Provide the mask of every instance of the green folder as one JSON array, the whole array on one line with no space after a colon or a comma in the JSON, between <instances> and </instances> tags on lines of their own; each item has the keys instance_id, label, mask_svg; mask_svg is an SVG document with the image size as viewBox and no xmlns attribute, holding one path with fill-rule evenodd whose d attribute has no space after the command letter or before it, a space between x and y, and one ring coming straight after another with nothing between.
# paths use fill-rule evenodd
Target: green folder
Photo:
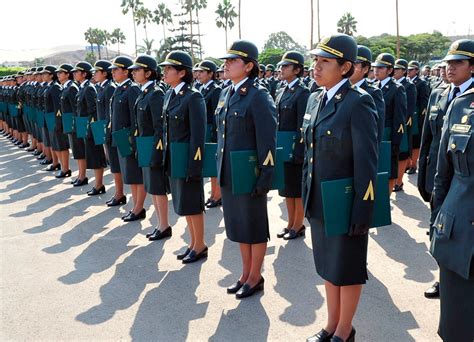
<instances>
[{"instance_id":1,"label":"green folder","mask_svg":"<svg viewBox=\"0 0 474 342\"><path fill-rule=\"evenodd\" d=\"M12 117L14 117L18 116L18 110L17 105L13 104L10 104L9 107L9 112Z\"/></svg>"},{"instance_id":2,"label":"green folder","mask_svg":"<svg viewBox=\"0 0 474 342\"><path fill-rule=\"evenodd\" d=\"M281 147L283 150L282 156L283 160L283 162L287 162L288 161L292 158L295 145L296 133L297 132L291 131L277 131L277 136L276 140L277 144L277 148Z\"/></svg>"},{"instance_id":3,"label":"green folder","mask_svg":"<svg viewBox=\"0 0 474 342\"><path fill-rule=\"evenodd\" d=\"M255 150L246 150L244 151L233 151L230 153L231 165L231 171L232 191L234 195L251 193L256 183L258 170L257 165L257 154ZM282 189L284 185L283 150L280 146L276 151L275 163L271 189Z\"/></svg>"},{"instance_id":4,"label":"green folder","mask_svg":"<svg viewBox=\"0 0 474 342\"><path fill-rule=\"evenodd\" d=\"M43 112L40 110L36 110L36 122L39 128L45 127L44 126L44 112Z\"/></svg>"},{"instance_id":5,"label":"green folder","mask_svg":"<svg viewBox=\"0 0 474 342\"><path fill-rule=\"evenodd\" d=\"M86 138L87 134L88 121L88 117L83 117L75 116L75 125L77 138Z\"/></svg>"},{"instance_id":6,"label":"green folder","mask_svg":"<svg viewBox=\"0 0 474 342\"><path fill-rule=\"evenodd\" d=\"M408 147L408 135L405 127L405 132L403 133L402 138L400 143L399 152L406 152L409 150ZM389 127L385 127L384 129L382 142L383 141L391 141L391 128Z\"/></svg>"},{"instance_id":7,"label":"green folder","mask_svg":"<svg viewBox=\"0 0 474 342\"><path fill-rule=\"evenodd\" d=\"M47 127L49 131L54 131L56 124L55 112L49 112L44 114L45 121L46 123L46 127Z\"/></svg>"},{"instance_id":8,"label":"green folder","mask_svg":"<svg viewBox=\"0 0 474 342\"><path fill-rule=\"evenodd\" d=\"M417 112L415 112L412 117L412 134L414 135L418 135L420 133L418 121L419 115Z\"/></svg>"},{"instance_id":9,"label":"green folder","mask_svg":"<svg viewBox=\"0 0 474 342\"><path fill-rule=\"evenodd\" d=\"M73 113L64 113L62 114L62 118L63 132L66 133L71 133L73 132L74 118Z\"/></svg>"},{"instance_id":10,"label":"green folder","mask_svg":"<svg viewBox=\"0 0 474 342\"><path fill-rule=\"evenodd\" d=\"M136 137L136 142L138 158L138 165L141 167L149 167L151 162L152 153L154 148L154 137L152 136L140 136Z\"/></svg>"},{"instance_id":11,"label":"green folder","mask_svg":"<svg viewBox=\"0 0 474 342\"><path fill-rule=\"evenodd\" d=\"M386 172L390 175L391 169L391 142L389 141L382 141L379 147L378 168L378 172Z\"/></svg>"},{"instance_id":12,"label":"green folder","mask_svg":"<svg viewBox=\"0 0 474 342\"><path fill-rule=\"evenodd\" d=\"M321 187L323 207L323 213L325 230L327 236L343 235L348 233L351 218L353 201L353 178L346 178L335 180L322 182ZM390 225L391 223L390 201L388 187L388 173L378 173L375 189L375 194L374 213L370 227L378 227Z\"/></svg>"},{"instance_id":13,"label":"green folder","mask_svg":"<svg viewBox=\"0 0 474 342\"><path fill-rule=\"evenodd\" d=\"M107 120L99 120L90 123L92 134L95 144L96 145L101 145L105 143L105 134L107 122Z\"/></svg>"},{"instance_id":14,"label":"green folder","mask_svg":"<svg viewBox=\"0 0 474 342\"><path fill-rule=\"evenodd\" d=\"M189 143L182 143L172 142L170 147L171 161L171 178L186 178L187 174L188 161L189 157ZM217 177L216 153L217 149L217 143L205 143L204 152L202 158L203 162L202 177Z\"/></svg>"},{"instance_id":15,"label":"green folder","mask_svg":"<svg viewBox=\"0 0 474 342\"><path fill-rule=\"evenodd\" d=\"M205 141L207 143L211 142L212 131L213 125L211 124L207 124L206 128L206 132Z\"/></svg>"},{"instance_id":16,"label":"green folder","mask_svg":"<svg viewBox=\"0 0 474 342\"><path fill-rule=\"evenodd\" d=\"M122 129L112 132L112 138L114 143L117 147L118 151L123 158L132 154L132 151L130 137L130 128L122 128Z\"/></svg>"}]
</instances>

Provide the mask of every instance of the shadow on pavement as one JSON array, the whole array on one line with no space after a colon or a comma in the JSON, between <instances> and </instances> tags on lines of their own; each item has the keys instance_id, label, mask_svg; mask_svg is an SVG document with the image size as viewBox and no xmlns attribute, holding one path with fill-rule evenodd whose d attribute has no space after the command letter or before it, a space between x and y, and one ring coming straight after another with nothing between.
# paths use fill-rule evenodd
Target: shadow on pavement
<instances>
[{"instance_id":1,"label":"shadow on pavement","mask_svg":"<svg viewBox=\"0 0 474 342\"><path fill-rule=\"evenodd\" d=\"M146 283L155 282L162 280L158 287L148 291L140 305L134 321L130 331L131 339L137 341L185 341L188 335L190 322L205 317L208 308L209 302L199 303L197 301L196 291L200 283L199 279L201 271L202 263L199 262L195 264L185 265L181 270L166 272L156 272L153 280ZM148 265L151 269L147 271L143 270L141 274L136 276L142 276L147 273L154 273L157 267L157 258L153 258L154 264ZM144 281L139 280L137 286L133 282L128 285L142 289ZM135 292L132 299L138 299ZM124 297L130 296L126 293ZM143 260L137 260L139 263ZM138 249L134 253L138 253Z\"/></svg>"},{"instance_id":2,"label":"shadow on pavement","mask_svg":"<svg viewBox=\"0 0 474 342\"><path fill-rule=\"evenodd\" d=\"M322 306L324 301L316 286L323 284L322 280L317 274L314 266L312 249L307 246L302 238L289 241L285 246L281 246L278 251L278 255L273 264L276 280L274 290L289 302L290 306L286 307L284 311L280 316L281 320L296 326L305 326L313 324L316 319L316 310Z\"/></svg>"},{"instance_id":3,"label":"shadow on pavement","mask_svg":"<svg viewBox=\"0 0 474 342\"><path fill-rule=\"evenodd\" d=\"M387 256L394 260L403 264L406 266L405 271L404 278L418 282L426 283L435 280L431 272L437 269L436 263L429 253L426 244L421 242L420 243L411 238L409 234L399 225L393 224L387 227L377 228L377 233L371 232L370 237L386 251Z\"/></svg>"}]
</instances>

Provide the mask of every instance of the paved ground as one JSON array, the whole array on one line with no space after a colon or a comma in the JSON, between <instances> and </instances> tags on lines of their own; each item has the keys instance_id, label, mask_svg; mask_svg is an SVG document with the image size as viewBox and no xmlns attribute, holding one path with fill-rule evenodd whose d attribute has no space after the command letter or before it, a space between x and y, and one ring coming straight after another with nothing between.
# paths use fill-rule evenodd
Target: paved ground
<instances>
[{"instance_id":1,"label":"paved ground","mask_svg":"<svg viewBox=\"0 0 474 342\"><path fill-rule=\"evenodd\" d=\"M213 209L206 213L206 239L210 248L208 261L186 266L177 261L175 256L188 239L184 219L171 215L174 236L164 242L148 242L145 235L157 221L153 216L139 223L123 223L119 218L129 207L106 209L104 202L113 194L111 175L107 173L106 180L108 194L90 199L85 194L89 187L71 188L68 180L60 181L43 171L30 155L0 137L0 244L1 250L0 273L0 299L1 313L0 340L45 341L61 340L220 341L302 341L320 329L326 318L324 291L321 278L316 275L313 262L310 237L287 242L275 238L276 232L284 225L283 202L275 191L270 194L271 238L265 263L266 292L239 302L224 290L239 276L240 260L237 245L226 239L221 209ZM424 299L423 292L437 277L437 265L428 253L426 230L429 211L418 195L415 186L416 176L410 176L403 193L392 196L394 225L371 231L369 246L369 276L354 324L357 330L357 341L440 341L436 334L440 301ZM147 198L147 209L152 205Z\"/></svg>"}]
</instances>

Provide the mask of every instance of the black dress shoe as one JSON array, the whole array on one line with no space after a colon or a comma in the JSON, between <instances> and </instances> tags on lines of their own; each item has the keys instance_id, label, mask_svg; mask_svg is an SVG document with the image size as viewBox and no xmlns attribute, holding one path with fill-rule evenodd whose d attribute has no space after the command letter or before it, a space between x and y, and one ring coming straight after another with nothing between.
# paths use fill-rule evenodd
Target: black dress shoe
<instances>
[{"instance_id":1,"label":"black dress shoe","mask_svg":"<svg viewBox=\"0 0 474 342\"><path fill-rule=\"evenodd\" d=\"M60 165L59 163L55 165L51 164L43 170L46 171L56 171L60 170Z\"/></svg>"},{"instance_id":2,"label":"black dress shoe","mask_svg":"<svg viewBox=\"0 0 474 342\"><path fill-rule=\"evenodd\" d=\"M344 340L341 338L335 335L329 340L332 342L353 342L355 341L355 337L356 331L353 327L349 336L346 340Z\"/></svg>"},{"instance_id":3,"label":"black dress shoe","mask_svg":"<svg viewBox=\"0 0 474 342\"><path fill-rule=\"evenodd\" d=\"M322 329L321 331L314 335L310 337L305 341L310 342L330 342L331 338L332 338L333 334L328 333L326 330Z\"/></svg>"},{"instance_id":4,"label":"black dress shoe","mask_svg":"<svg viewBox=\"0 0 474 342\"><path fill-rule=\"evenodd\" d=\"M146 217L146 211L144 207L140 212L141 213L136 214L132 212L126 217L122 220L125 222L129 222L136 221L141 219L145 219Z\"/></svg>"},{"instance_id":5,"label":"black dress shoe","mask_svg":"<svg viewBox=\"0 0 474 342\"><path fill-rule=\"evenodd\" d=\"M172 236L172 229L169 225L165 230L161 231L159 230L155 230L155 232L151 235L148 237L150 242L151 241L160 240Z\"/></svg>"},{"instance_id":6,"label":"black dress shoe","mask_svg":"<svg viewBox=\"0 0 474 342\"><path fill-rule=\"evenodd\" d=\"M207 206L212 200L212 198L208 198L206 202L205 201L205 206Z\"/></svg>"},{"instance_id":7,"label":"black dress shoe","mask_svg":"<svg viewBox=\"0 0 474 342\"><path fill-rule=\"evenodd\" d=\"M186 264L195 262L201 259L202 258L206 258L208 255L208 247L206 246L202 251L198 253L194 250L191 250L188 255L183 258L182 261L183 264Z\"/></svg>"},{"instance_id":8,"label":"black dress shoe","mask_svg":"<svg viewBox=\"0 0 474 342\"><path fill-rule=\"evenodd\" d=\"M64 171L60 170L55 176L55 178L59 178L57 179L69 177L71 176L71 170Z\"/></svg>"},{"instance_id":9,"label":"black dress shoe","mask_svg":"<svg viewBox=\"0 0 474 342\"><path fill-rule=\"evenodd\" d=\"M208 208L213 208L218 207L222 205L222 200L220 199L218 200L212 200L205 206Z\"/></svg>"},{"instance_id":10,"label":"black dress shoe","mask_svg":"<svg viewBox=\"0 0 474 342\"><path fill-rule=\"evenodd\" d=\"M38 150L35 150L33 154L34 156L38 156L42 154L42 152Z\"/></svg>"},{"instance_id":11,"label":"black dress shoe","mask_svg":"<svg viewBox=\"0 0 474 342\"><path fill-rule=\"evenodd\" d=\"M177 255L177 259L180 260L184 259L191 251L190 247L189 249L188 247L184 252Z\"/></svg>"},{"instance_id":12,"label":"black dress shoe","mask_svg":"<svg viewBox=\"0 0 474 342\"><path fill-rule=\"evenodd\" d=\"M238 281L229 287L227 289L227 293L230 294L234 294L238 292L243 285L240 281L239 279Z\"/></svg>"},{"instance_id":13,"label":"black dress shoe","mask_svg":"<svg viewBox=\"0 0 474 342\"><path fill-rule=\"evenodd\" d=\"M25 150L28 152L34 152L36 149L37 148L31 147Z\"/></svg>"},{"instance_id":14,"label":"black dress shoe","mask_svg":"<svg viewBox=\"0 0 474 342\"><path fill-rule=\"evenodd\" d=\"M416 168L412 167L413 168L409 168L406 172L408 174L415 174L417 170Z\"/></svg>"},{"instance_id":15,"label":"black dress shoe","mask_svg":"<svg viewBox=\"0 0 474 342\"><path fill-rule=\"evenodd\" d=\"M148 238L153 235L156 234L157 230L158 232L159 230L160 229L156 228L150 233L148 233L146 234L146 238Z\"/></svg>"},{"instance_id":16,"label":"black dress shoe","mask_svg":"<svg viewBox=\"0 0 474 342\"><path fill-rule=\"evenodd\" d=\"M394 193L395 192L403 191L403 183L399 185L397 184L396 183L393 189Z\"/></svg>"},{"instance_id":17,"label":"black dress shoe","mask_svg":"<svg viewBox=\"0 0 474 342\"><path fill-rule=\"evenodd\" d=\"M14 142L14 145L19 146L23 143L22 142L21 140L18 140Z\"/></svg>"},{"instance_id":18,"label":"black dress shoe","mask_svg":"<svg viewBox=\"0 0 474 342\"><path fill-rule=\"evenodd\" d=\"M127 200L126 196L125 195L120 198L121 199L117 199L114 197L112 198L106 202L107 206L110 207L121 205L122 205L126 204Z\"/></svg>"},{"instance_id":19,"label":"black dress shoe","mask_svg":"<svg viewBox=\"0 0 474 342\"><path fill-rule=\"evenodd\" d=\"M22 148L26 148L30 146L30 144L28 143L23 143L18 147Z\"/></svg>"},{"instance_id":20,"label":"black dress shoe","mask_svg":"<svg viewBox=\"0 0 474 342\"><path fill-rule=\"evenodd\" d=\"M295 239L302 236L305 236L305 227L304 225L297 231L290 229L288 233L283 236L284 241L285 240L288 240Z\"/></svg>"},{"instance_id":21,"label":"black dress shoe","mask_svg":"<svg viewBox=\"0 0 474 342\"><path fill-rule=\"evenodd\" d=\"M42 160L46 158L46 155L45 154L41 152L37 157L37 160Z\"/></svg>"},{"instance_id":22,"label":"black dress shoe","mask_svg":"<svg viewBox=\"0 0 474 342\"><path fill-rule=\"evenodd\" d=\"M424 296L431 299L434 298L439 298L440 295L439 290L439 282L435 282L433 285L424 292Z\"/></svg>"},{"instance_id":23,"label":"black dress shoe","mask_svg":"<svg viewBox=\"0 0 474 342\"><path fill-rule=\"evenodd\" d=\"M284 228L283 230L278 233L277 232L277 237L279 238L283 238L285 234L286 235L289 231L289 229L288 228Z\"/></svg>"},{"instance_id":24,"label":"black dress shoe","mask_svg":"<svg viewBox=\"0 0 474 342\"><path fill-rule=\"evenodd\" d=\"M86 177L82 180L81 180L78 178L73 184L74 187L78 187L80 186L87 185L88 183L88 178Z\"/></svg>"},{"instance_id":25,"label":"black dress shoe","mask_svg":"<svg viewBox=\"0 0 474 342\"><path fill-rule=\"evenodd\" d=\"M40 163L40 165L48 165L52 164L52 160L49 160L45 158L46 159L43 159Z\"/></svg>"},{"instance_id":26,"label":"black dress shoe","mask_svg":"<svg viewBox=\"0 0 474 342\"><path fill-rule=\"evenodd\" d=\"M250 287L250 285L246 283L238 290L236 294L236 298L239 299L245 298L251 296L255 293L263 290L264 288L264 278L262 277L258 283L253 287Z\"/></svg>"},{"instance_id":27,"label":"black dress shoe","mask_svg":"<svg viewBox=\"0 0 474 342\"><path fill-rule=\"evenodd\" d=\"M94 187L90 190L87 193L88 196L95 196L97 195L106 193L105 186L103 185L98 189Z\"/></svg>"},{"instance_id":28,"label":"black dress shoe","mask_svg":"<svg viewBox=\"0 0 474 342\"><path fill-rule=\"evenodd\" d=\"M130 211L128 212L128 213L121 217L122 220L128 217L128 215L129 217L132 212L133 211Z\"/></svg>"}]
</instances>

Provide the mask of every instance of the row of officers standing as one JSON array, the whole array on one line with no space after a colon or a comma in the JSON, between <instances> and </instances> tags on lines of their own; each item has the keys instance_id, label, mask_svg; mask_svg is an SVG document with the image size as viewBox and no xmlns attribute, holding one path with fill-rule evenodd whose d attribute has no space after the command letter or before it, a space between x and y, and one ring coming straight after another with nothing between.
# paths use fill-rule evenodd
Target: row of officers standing
<instances>
[{"instance_id":1,"label":"row of officers standing","mask_svg":"<svg viewBox=\"0 0 474 342\"><path fill-rule=\"evenodd\" d=\"M258 63L258 49L253 43L243 40L235 41L224 56L221 68L208 59L193 66L191 57L183 51L172 51L158 67L154 58L144 55L133 60L122 55L111 61L99 61L93 66L86 62L34 68L2 82L0 93L1 124L4 132L44 160L48 170L57 171L56 178L70 177L69 148L78 164L79 174L73 186L87 185L86 169L94 169L95 183L88 196L106 193L102 178L107 162L114 177L115 191L107 206L125 205L124 183L131 187L133 208L122 220L133 221L145 218L144 199L151 194L159 224L147 238L157 240L173 235L168 220L168 196L171 192L175 213L186 217L190 238L189 244L177 257L184 263L192 263L208 256L208 249L204 240L204 208L222 205L226 232L229 239L239 243L242 261L242 274L226 291L241 299L264 289L264 280L261 271L269 236L267 197L274 173L277 130L297 133L291 159L284 163L284 188L278 191L285 198L289 223L276 235L289 241L305 234L304 217L310 221L316 271L325 281L328 315L326 325L307 341L355 341L355 332L352 322L367 275L368 232L373 214L380 142L391 141L391 169L389 190L402 191L404 172L414 173L418 164L418 188L423 199L430 202L432 213L430 224L431 252L440 265L441 316L439 334L446 341L471 341L474 337L474 217L470 216L474 209L474 142L472 136L474 97L472 74L474 70L474 41L463 39L452 44L441 66L440 80L429 84L420 75L420 65L382 53L373 62L370 49L356 44L354 38L338 33L323 39L313 51L312 80L305 79L304 55L289 50L277 65L279 78L261 76L266 71ZM322 181L353 177L354 198L349 226L345 235L331 236L326 235L321 189ZM235 195L232 188L231 151L255 150L257 157L257 180L251 193ZM112 134L124 128L130 129L131 148L136 151L136 137L152 135L154 147L149 167L139 167L135 153L123 157L118 151ZM76 132L64 133L61 116L71 112L76 117L87 117L89 122L107 120L105 145L96 145L89 127L85 138L78 138ZM211 179L211 196L205 203L202 172L205 141L217 143L217 177ZM170 145L179 142L189 143L186 178L172 178ZM56 128L50 131L46 125L34 119L34 114L55 112Z\"/></svg>"}]
</instances>

